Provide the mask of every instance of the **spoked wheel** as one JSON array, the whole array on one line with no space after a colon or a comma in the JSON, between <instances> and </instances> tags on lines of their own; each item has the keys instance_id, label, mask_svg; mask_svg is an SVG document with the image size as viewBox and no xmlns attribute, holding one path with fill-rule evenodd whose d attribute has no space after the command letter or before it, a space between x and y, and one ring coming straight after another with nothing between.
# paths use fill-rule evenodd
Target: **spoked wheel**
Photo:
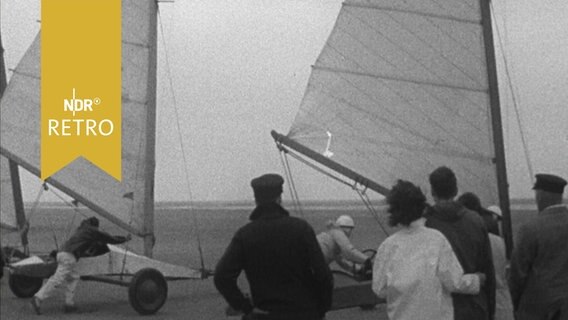
<instances>
[{"instance_id":1,"label":"spoked wheel","mask_svg":"<svg viewBox=\"0 0 568 320\"><path fill-rule=\"evenodd\" d=\"M35 277L31 277L22 275L10 274L9 279L9 286L11 290L17 297L22 298L29 298L35 295L39 291L42 286L43 282L43 278Z\"/></svg>"},{"instance_id":2,"label":"spoked wheel","mask_svg":"<svg viewBox=\"0 0 568 320\"><path fill-rule=\"evenodd\" d=\"M132 307L141 315L148 315L156 313L163 305L166 301L168 290L167 283L162 273L155 269L150 268L146 268L138 271L134 276L129 286L129 301Z\"/></svg>"}]
</instances>

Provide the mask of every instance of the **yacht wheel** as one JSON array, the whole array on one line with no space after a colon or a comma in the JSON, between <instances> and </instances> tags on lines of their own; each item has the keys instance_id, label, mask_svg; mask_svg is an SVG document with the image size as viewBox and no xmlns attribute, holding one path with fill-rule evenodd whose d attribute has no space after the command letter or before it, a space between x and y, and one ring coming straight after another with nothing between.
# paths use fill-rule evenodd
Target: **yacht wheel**
<instances>
[{"instance_id":1,"label":"yacht wheel","mask_svg":"<svg viewBox=\"0 0 568 320\"><path fill-rule=\"evenodd\" d=\"M35 295L39 291L43 284L43 278L35 277L31 277L22 275L10 274L8 282L9 282L9 286L14 295L20 298L29 298Z\"/></svg>"},{"instance_id":2,"label":"yacht wheel","mask_svg":"<svg viewBox=\"0 0 568 320\"><path fill-rule=\"evenodd\" d=\"M151 268L146 268L136 272L129 286L129 301L131 305L139 314L144 315L154 314L162 307L166 300L168 291L167 283L162 273L155 269Z\"/></svg>"}]
</instances>

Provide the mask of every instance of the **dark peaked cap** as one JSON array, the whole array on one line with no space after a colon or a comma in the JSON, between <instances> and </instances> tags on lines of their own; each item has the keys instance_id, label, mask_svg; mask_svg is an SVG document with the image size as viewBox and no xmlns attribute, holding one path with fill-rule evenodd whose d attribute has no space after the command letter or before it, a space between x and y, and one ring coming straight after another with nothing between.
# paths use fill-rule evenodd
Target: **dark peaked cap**
<instances>
[{"instance_id":1,"label":"dark peaked cap","mask_svg":"<svg viewBox=\"0 0 568 320\"><path fill-rule=\"evenodd\" d=\"M284 180L280 175L276 174L266 174L251 180L251 187L253 188L255 199L259 202L265 202L274 200L281 195L283 186Z\"/></svg>"},{"instance_id":2,"label":"dark peaked cap","mask_svg":"<svg viewBox=\"0 0 568 320\"><path fill-rule=\"evenodd\" d=\"M560 177L555 175L547 174L536 174L536 181L533 187L533 190L541 190L553 193L562 194L563 190L567 183L567 181Z\"/></svg>"}]
</instances>

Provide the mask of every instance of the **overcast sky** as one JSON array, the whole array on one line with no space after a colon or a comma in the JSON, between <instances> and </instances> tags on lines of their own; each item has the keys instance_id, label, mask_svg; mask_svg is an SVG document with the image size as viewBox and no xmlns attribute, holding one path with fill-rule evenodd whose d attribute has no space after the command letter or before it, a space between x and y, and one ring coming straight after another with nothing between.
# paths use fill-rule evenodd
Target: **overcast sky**
<instances>
[{"instance_id":1,"label":"overcast sky","mask_svg":"<svg viewBox=\"0 0 568 320\"><path fill-rule=\"evenodd\" d=\"M286 134L296 113L306 85L310 69L330 32L341 4L341 0L297 0L275 1L243 0L176 0L176 3L162 3L160 7L164 37L160 34L159 52L158 125L156 187L156 199L161 200L251 200L249 179L267 172L283 172L280 158L270 134L272 128ZM534 172L556 173L568 178L568 32L568 0L542 0L537 3L527 0L500 0L495 2L500 35L505 47L513 83L517 91L520 115ZM1 28L7 68L14 68L39 29L39 0L1 0ZM532 197L530 178L519 138L515 112L510 103L505 83L501 83L511 197ZM292 161L295 182L302 199L358 199L352 191ZM183 177L183 161L179 152L178 134L175 130L173 104L165 61L166 52L169 58L174 92L181 117L183 144L187 153L191 193ZM34 200L37 188L26 175L25 200Z\"/></svg>"}]
</instances>

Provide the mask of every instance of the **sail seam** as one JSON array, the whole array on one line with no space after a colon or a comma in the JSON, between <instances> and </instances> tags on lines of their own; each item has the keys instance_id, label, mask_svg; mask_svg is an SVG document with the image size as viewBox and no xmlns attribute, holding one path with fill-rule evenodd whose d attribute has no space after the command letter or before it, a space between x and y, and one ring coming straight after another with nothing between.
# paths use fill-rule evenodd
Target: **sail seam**
<instances>
[{"instance_id":1,"label":"sail seam","mask_svg":"<svg viewBox=\"0 0 568 320\"><path fill-rule=\"evenodd\" d=\"M362 4L346 3L343 5L347 6L365 8L393 12L410 14L414 15L430 17L445 20L449 20L464 23L479 25L481 24L481 19L469 19L459 18L451 16L438 14L426 13L413 10L406 10L376 5L366 4Z\"/></svg>"},{"instance_id":2,"label":"sail seam","mask_svg":"<svg viewBox=\"0 0 568 320\"><path fill-rule=\"evenodd\" d=\"M350 144L351 148L352 146L354 151L349 153L357 153L362 157L366 158L365 161L370 162L374 161L373 157L374 158L379 158L381 155L376 152L371 152L375 157L366 156L366 152L361 152L361 150L367 150L365 151L373 150L370 148L366 149L361 149L354 146L354 144ZM408 166L405 162L401 162L399 158L386 149L381 149L382 152L384 152L385 156L389 157L395 160L405 167L407 171L414 171L414 167ZM314 126L319 123L321 119L318 115L313 112L309 111L304 111L309 115L315 120ZM340 120L334 123L338 125L342 125L339 122L343 123L343 127L344 126L354 129L353 125L350 124ZM371 144L365 137L359 136L363 142ZM399 140L397 135L389 132L389 135L395 139ZM352 137L346 136L352 141L359 140ZM335 100L341 103L336 97L330 96ZM318 126L323 132L326 129L320 126Z\"/></svg>"},{"instance_id":3,"label":"sail seam","mask_svg":"<svg viewBox=\"0 0 568 320\"><path fill-rule=\"evenodd\" d=\"M132 42L123 40L122 43L129 45L130 45L147 49L150 49L150 46L144 43L136 42Z\"/></svg>"},{"instance_id":4,"label":"sail seam","mask_svg":"<svg viewBox=\"0 0 568 320\"><path fill-rule=\"evenodd\" d=\"M391 15L388 16L402 28L408 32L426 46L430 48L433 52L437 52L440 57L461 73L467 78L473 82L479 84L478 81L459 65L455 62L442 51L434 47L431 43L424 39L416 32L412 30L406 25L396 19ZM429 19L426 19L429 23L439 30L445 34L451 39L459 44L456 40L447 33L442 31L439 26L434 23ZM473 54L466 48L464 48L466 52ZM415 57L413 58L420 63L420 61ZM432 70L428 70L434 74L435 74ZM436 76L439 77L438 73ZM411 52L406 52L409 54Z\"/></svg>"},{"instance_id":5,"label":"sail seam","mask_svg":"<svg viewBox=\"0 0 568 320\"><path fill-rule=\"evenodd\" d=\"M470 87L450 85L449 84L428 82L417 80L408 79L381 74L356 71L349 70L345 69L320 66L312 66L313 69L325 71L357 75L366 76L379 79L389 80L402 82L413 83L421 85L425 85L433 87L438 87L456 89L474 92L488 93L488 89L482 89Z\"/></svg>"},{"instance_id":6,"label":"sail seam","mask_svg":"<svg viewBox=\"0 0 568 320\"><path fill-rule=\"evenodd\" d=\"M465 148L471 150L472 154L476 154L476 150L469 146L466 142L462 141L454 135L449 132L427 114L404 97L396 90L385 84L385 87L395 94L410 105L414 105L415 109L420 110L423 115L435 124L440 129L454 139L458 143ZM371 116L371 114L354 105L343 99L335 97L332 91L325 91L321 89L325 87L322 83L319 90L328 96L339 102L343 101L343 103L349 105L353 108L365 113ZM394 122L383 120L386 123L390 124L391 126L398 127L400 130L408 132L412 126L405 122L400 120L400 118L387 109L383 109L388 112L398 121L405 125L407 129L404 128L405 126L395 124ZM380 105L380 102L375 99L367 93L363 91L352 83L352 82L341 76L339 76L342 80L346 82L353 88L361 93L371 101ZM432 145L436 145L438 143L423 135L417 133L413 133L414 135L419 136ZM475 125L468 122L472 127L480 131ZM392 138L398 139L396 134L391 134ZM312 82L312 87L317 90ZM433 96L436 100L440 100L437 97ZM442 105L446 104L440 101ZM426 91L429 95L431 94L427 91Z\"/></svg>"},{"instance_id":7,"label":"sail seam","mask_svg":"<svg viewBox=\"0 0 568 320\"><path fill-rule=\"evenodd\" d=\"M41 78L33 73L22 72L17 70L12 70L13 74L15 75L19 75L25 77L36 79L41 79Z\"/></svg>"},{"instance_id":8,"label":"sail seam","mask_svg":"<svg viewBox=\"0 0 568 320\"><path fill-rule=\"evenodd\" d=\"M327 96L340 103L349 105L353 108L359 110L360 112L367 113L367 112L345 100L345 99L336 97L329 91L321 90L326 87L322 84L319 88L319 91L323 93ZM443 128L439 126L438 122L431 119L430 120L434 123L442 130L464 147L472 151L469 155L473 155L477 154L474 149ZM346 79L340 76L347 83L356 90L360 91L366 97L373 102L380 103L370 96L365 92L358 88L352 83ZM383 152L386 152L388 156L398 161L400 158L383 148ZM437 142L421 135L420 136L432 145L437 145ZM467 153L456 151L465 158L474 159L476 158L472 156L467 156ZM480 154L476 159L481 162L487 161L487 158ZM407 100L393 89L387 86L392 91L402 99ZM396 134L390 133L390 136L402 143ZM408 129L405 130L403 126L395 125L402 131L408 131ZM314 119L322 119L309 111L308 114L313 114ZM400 122L408 127L407 128L411 128L411 126L403 121ZM314 90L318 90L312 82L311 86ZM407 170L413 171L413 168L407 166ZM399 117L389 112L399 121ZM343 121L344 124L353 128L351 125ZM395 124L388 121L385 122L394 126ZM474 172L470 172L471 176L476 176ZM427 160L431 165L435 165L428 160ZM427 114L423 115L430 118ZM451 153L447 153L448 157ZM412 105L409 101L406 102ZM368 116L372 116L369 113ZM404 163L402 160L400 163Z\"/></svg>"},{"instance_id":9,"label":"sail seam","mask_svg":"<svg viewBox=\"0 0 568 320\"><path fill-rule=\"evenodd\" d=\"M376 32L382 35L385 39L405 53L409 55L413 60L438 79L441 80L444 78L434 72L427 66L420 59L388 37L381 31L375 28L366 21L362 20L357 16L347 11L345 13L352 16L352 17ZM434 51L436 52L456 69L458 70L471 81L482 87L484 86L481 84L444 55L443 52L439 52L416 34L410 30L404 25L389 15L390 18L417 39L428 46ZM346 34L358 42L362 46L376 56L380 57L384 61L393 67L396 68L398 67L392 63L382 55L367 46L357 37L338 26L336 28L340 31ZM337 49L335 47L328 44L329 47L334 50L346 60L349 59ZM461 92L458 94L474 105L477 105ZM364 69L360 64L355 61L351 60L351 62L357 65L360 69ZM425 19L435 27L438 28L438 26L428 19ZM459 45L459 41L455 40L450 34L446 34Z\"/></svg>"},{"instance_id":10,"label":"sail seam","mask_svg":"<svg viewBox=\"0 0 568 320\"><path fill-rule=\"evenodd\" d=\"M345 13L364 24L369 28L380 34L393 45L410 56L415 61L427 71L440 80L444 79L434 72L419 59L410 52L385 35L382 31L376 28L356 15L346 10ZM456 69L460 71L462 74L481 87L483 87L483 85L470 76L470 75L449 59L445 55L428 44L428 42L422 39L415 33L410 30L404 25L395 19L392 15L388 15L393 21L399 25L417 39L431 48L435 52L436 52ZM396 69L398 67L392 63L380 53L375 51L367 46L357 37L338 26L336 26L336 30L338 30L349 36L374 55L380 57L384 61ZM439 26L429 19L425 19L428 23L432 25L440 31L444 33L461 47L471 53L468 49L462 46L459 41L455 39L452 35L439 28ZM350 59L332 45L328 44L328 47L336 52L345 60L349 60L361 69L366 69L356 61ZM454 93L462 97L462 99L468 101L475 107L479 106L460 91L454 92ZM427 90L427 94L431 96L445 105L444 101L440 101L439 97L433 95ZM477 128L474 124L470 123L472 126ZM474 57L476 55L472 53Z\"/></svg>"}]
</instances>

